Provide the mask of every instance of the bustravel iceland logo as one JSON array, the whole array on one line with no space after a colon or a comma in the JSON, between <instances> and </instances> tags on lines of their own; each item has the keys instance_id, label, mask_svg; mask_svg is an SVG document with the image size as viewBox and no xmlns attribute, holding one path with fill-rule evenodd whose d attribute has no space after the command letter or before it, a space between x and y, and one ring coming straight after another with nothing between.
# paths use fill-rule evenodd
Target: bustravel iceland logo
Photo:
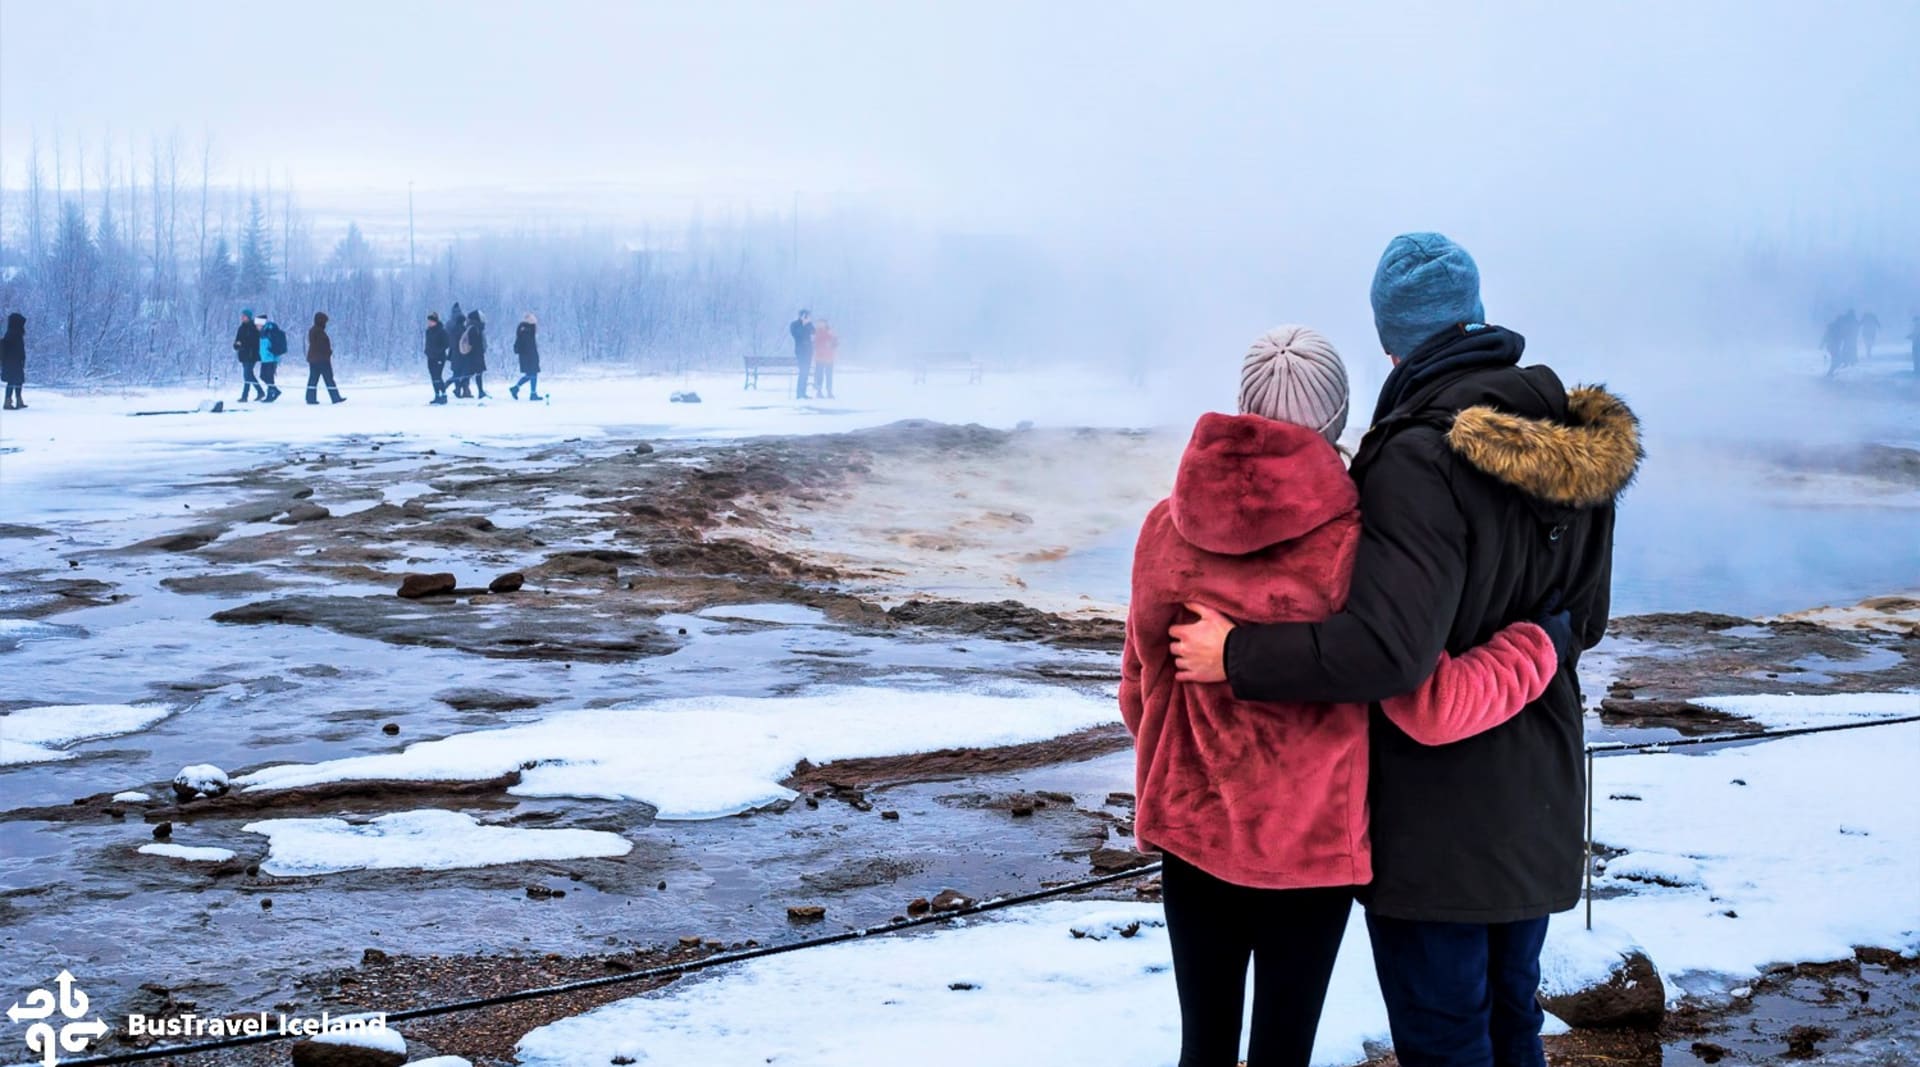
<instances>
[{"instance_id":1,"label":"bustravel iceland logo","mask_svg":"<svg viewBox=\"0 0 1920 1067\"><path fill-rule=\"evenodd\" d=\"M19 1002L14 1003L5 1014L14 1023L32 1020L25 1033L25 1042L30 1052L38 1054L44 1067L55 1067L61 1050L71 1053L83 1052L91 1041L104 1036L109 1031L106 1023L97 1017L84 1022L90 999L76 984L70 972L64 970L53 980L59 991L57 995L44 987L32 990ZM64 1022L56 1032L54 1023L47 1021L57 1013Z\"/></svg>"}]
</instances>

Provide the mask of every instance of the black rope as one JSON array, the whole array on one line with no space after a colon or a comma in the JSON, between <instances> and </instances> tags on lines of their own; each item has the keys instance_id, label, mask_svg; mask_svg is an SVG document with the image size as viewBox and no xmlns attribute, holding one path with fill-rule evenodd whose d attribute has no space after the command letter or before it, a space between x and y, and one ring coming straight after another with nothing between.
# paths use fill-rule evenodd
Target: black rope
<instances>
[{"instance_id":1,"label":"black rope","mask_svg":"<svg viewBox=\"0 0 1920 1067\"><path fill-rule=\"evenodd\" d=\"M385 1013L355 1013L382 1015L388 1023L433 1017L610 986L676 976L711 968L803 950L850 942L1044 900L1158 873L1162 864L1155 862L1124 871L912 918L779 945L763 946L640 970L430 1006ZM169 1057L192 1055L309 1036L304 1034L271 1032L230 1037L203 1042L63 1061L63 1067L105 1067Z\"/></svg>"},{"instance_id":2,"label":"black rope","mask_svg":"<svg viewBox=\"0 0 1920 1067\"><path fill-rule=\"evenodd\" d=\"M1920 722L1920 714L1856 721L1834 724L1766 730L1747 733L1735 733L1657 741L1631 743L1623 742L1605 742L1589 743L1585 749L1590 755L1603 757L1614 755L1681 747L1771 740L1783 738L1916 722Z\"/></svg>"}]
</instances>

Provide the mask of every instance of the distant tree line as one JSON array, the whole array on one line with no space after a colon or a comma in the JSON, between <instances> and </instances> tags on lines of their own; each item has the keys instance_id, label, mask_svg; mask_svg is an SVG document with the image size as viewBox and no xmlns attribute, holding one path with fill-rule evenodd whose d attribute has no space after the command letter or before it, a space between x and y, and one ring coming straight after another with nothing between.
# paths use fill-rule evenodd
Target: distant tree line
<instances>
[{"instance_id":1,"label":"distant tree line","mask_svg":"<svg viewBox=\"0 0 1920 1067\"><path fill-rule=\"evenodd\" d=\"M852 253L826 257L802 279L797 268L797 226L775 216L693 224L637 243L608 227L562 232L489 232L460 237L410 258L409 247L377 246L353 223L325 248L316 243L314 224L289 185L219 183L211 141L186 156L178 137L156 137L138 154L130 145L76 153L71 142L48 151L36 141L20 169L0 175L0 309L27 314L33 379L50 384L109 386L224 379L235 374L230 343L242 307L273 315L294 339L294 360L313 311L325 309L342 369L411 371L419 364L423 315L458 301L504 326L530 310L540 314L543 348L561 369L582 361L657 371L733 365L742 354L776 352L794 305L814 293L832 293L836 318L891 299L908 316L916 310L892 264L860 264ZM962 296L963 315L979 316L978 304Z\"/></svg>"}]
</instances>

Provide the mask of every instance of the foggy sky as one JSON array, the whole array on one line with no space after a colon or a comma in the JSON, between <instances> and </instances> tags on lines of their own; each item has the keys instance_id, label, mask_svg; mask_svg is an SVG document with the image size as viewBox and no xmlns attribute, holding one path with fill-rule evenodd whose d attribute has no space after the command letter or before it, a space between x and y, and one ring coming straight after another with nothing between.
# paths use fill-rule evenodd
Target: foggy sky
<instances>
[{"instance_id":1,"label":"foggy sky","mask_svg":"<svg viewBox=\"0 0 1920 1067\"><path fill-rule=\"evenodd\" d=\"M1920 183L1920 6L1908 2L1611 4L1580 11L1534 4L1328 4L1318 13L1287 4L936 3L513 4L496 2L148 3L0 0L0 135L13 187L30 138L213 132L229 170L289 171L301 185L502 185L609 181L766 195L855 192L939 217L1054 227L1124 216L1151 230L1419 215L1435 226L1475 224L1490 212L1548 222L1572 215L1744 225L1755 218L1840 208L1878 219L1902 209Z\"/></svg>"},{"instance_id":2,"label":"foggy sky","mask_svg":"<svg viewBox=\"0 0 1920 1067\"><path fill-rule=\"evenodd\" d=\"M1489 314L1572 340L1684 317L1747 246L1785 241L1797 270L1847 266L1822 285L1794 283L1791 332L1845 304L1868 276L1903 301L1920 258L1920 4L1778 2L1373 4L996 2L619 4L608 2L99 3L88 0L0 0L0 182L21 186L28 143L98 146L178 131L190 146L212 135L219 181L292 180L307 205L328 205L328 190L364 190L402 207L405 187L496 190L502 214L575 202L583 215L686 213L691 207L816 212L845 204L931 228L1016 236L1053 255L1068 286L1060 316L1160 319L1147 328L1212 351L1290 317L1320 323L1349 345L1369 340L1364 283L1388 235L1440 228L1468 243L1486 270Z\"/></svg>"}]
</instances>

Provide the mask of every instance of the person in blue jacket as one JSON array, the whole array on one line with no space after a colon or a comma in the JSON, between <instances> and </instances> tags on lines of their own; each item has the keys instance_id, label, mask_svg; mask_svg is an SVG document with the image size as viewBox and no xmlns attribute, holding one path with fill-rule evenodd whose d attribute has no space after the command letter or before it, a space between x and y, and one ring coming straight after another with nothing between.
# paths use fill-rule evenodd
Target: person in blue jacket
<instances>
[{"instance_id":1,"label":"person in blue jacket","mask_svg":"<svg viewBox=\"0 0 1920 1067\"><path fill-rule=\"evenodd\" d=\"M283 394L276 384L278 362L288 351L288 342L285 333L269 315L261 328L259 371L260 380L266 387L266 393L260 398L265 402L273 402Z\"/></svg>"}]
</instances>

